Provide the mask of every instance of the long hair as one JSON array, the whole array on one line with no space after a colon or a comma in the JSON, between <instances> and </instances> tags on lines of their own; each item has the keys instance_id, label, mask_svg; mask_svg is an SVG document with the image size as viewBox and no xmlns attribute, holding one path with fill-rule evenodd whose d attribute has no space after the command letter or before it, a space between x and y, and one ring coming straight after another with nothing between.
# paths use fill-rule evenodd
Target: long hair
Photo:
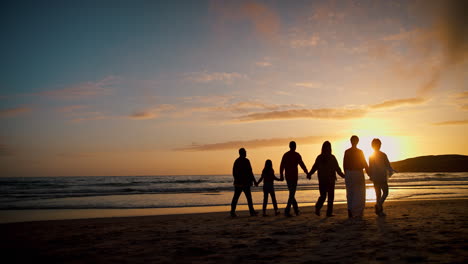
<instances>
[{"instance_id":1,"label":"long hair","mask_svg":"<svg viewBox=\"0 0 468 264\"><path fill-rule=\"evenodd\" d=\"M262 174L265 173L273 172L273 168L272 161L268 159L268 160L265 161L265 165L263 170L262 173Z\"/></svg>"},{"instance_id":2,"label":"long hair","mask_svg":"<svg viewBox=\"0 0 468 264\"><path fill-rule=\"evenodd\" d=\"M330 158L332 154L331 143L329 141L325 141L322 146L321 153L321 154L323 161L328 161Z\"/></svg>"}]
</instances>

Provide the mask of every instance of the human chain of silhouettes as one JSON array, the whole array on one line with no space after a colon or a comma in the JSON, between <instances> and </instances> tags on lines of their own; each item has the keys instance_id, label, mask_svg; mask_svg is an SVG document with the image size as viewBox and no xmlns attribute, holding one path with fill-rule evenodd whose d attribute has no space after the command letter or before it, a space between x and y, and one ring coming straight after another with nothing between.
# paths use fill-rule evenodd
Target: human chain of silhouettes
<instances>
[{"instance_id":1,"label":"human chain of silhouettes","mask_svg":"<svg viewBox=\"0 0 468 264\"><path fill-rule=\"evenodd\" d=\"M263 205L263 216L267 216L266 211L269 196L271 196L272 202L276 216L280 214L277 203L274 187L274 181L286 181L289 193L287 204L283 215L290 217L292 206L296 216L301 215L295 196L298 180L298 166L302 169L309 180L316 171L318 175L320 195L315 205L315 214L320 216L321 209L328 196L326 217L333 217L333 208L336 174L345 179L348 214L348 218L362 218L365 205L366 190L364 172L365 171L374 185L376 197L375 213L379 216L385 216L383 205L388 195L388 179L395 171L391 166L386 154L380 151L382 142L376 138L371 142L374 152L369 159L369 164L365 159L363 151L358 148L359 138L354 134L350 139L351 147L345 151L343 163L344 174L332 152L331 142L327 141L323 143L320 156L319 154L309 172L300 155L296 150L296 144L293 140L289 144L290 150L283 155L280 165L280 178L275 175L272 160L266 160L260 179L256 181L247 153L244 148L239 149L239 157L235 161L233 166L234 188L234 193L231 205L230 217L237 217L236 208L240 194L244 193L248 203L249 210L251 217L259 214L254 210L250 186L258 186L263 180L263 190L264 194Z\"/></svg>"}]
</instances>

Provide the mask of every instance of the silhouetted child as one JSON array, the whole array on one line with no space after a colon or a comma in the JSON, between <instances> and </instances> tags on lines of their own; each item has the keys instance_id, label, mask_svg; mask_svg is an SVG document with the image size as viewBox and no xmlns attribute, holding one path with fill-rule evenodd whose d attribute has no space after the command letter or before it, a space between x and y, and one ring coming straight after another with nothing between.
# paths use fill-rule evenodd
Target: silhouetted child
<instances>
[{"instance_id":1,"label":"silhouetted child","mask_svg":"<svg viewBox=\"0 0 468 264\"><path fill-rule=\"evenodd\" d=\"M257 183L257 185L264 181L263 188L264 195L263 206L263 216L267 216L266 211L266 209L268 201L268 195L270 195L272 199L273 206L275 211L275 215L279 215L280 213L278 209L275 193L274 188L274 180L280 181L280 179L275 176L271 160L266 160L264 169L263 170L260 178Z\"/></svg>"},{"instance_id":2,"label":"silhouetted child","mask_svg":"<svg viewBox=\"0 0 468 264\"><path fill-rule=\"evenodd\" d=\"M318 170L318 175L320 196L317 201L315 207L315 214L320 216L320 211L328 194L327 216L329 217L333 216L333 207L335 187L335 183L337 179L335 174L338 173L343 179L344 175L334 155L332 155L331 143L329 141L325 141L322 146L321 154L317 157L315 162L311 170L307 175L307 177L310 181L312 175Z\"/></svg>"},{"instance_id":3,"label":"silhouetted child","mask_svg":"<svg viewBox=\"0 0 468 264\"><path fill-rule=\"evenodd\" d=\"M389 191L388 184L388 178L396 171L391 167L390 163L386 154L380 151L381 146L381 142L378 138L373 139L371 144L374 152L369 158L369 169L370 177L371 181L373 181L376 194L376 198L375 213L380 216L385 216L385 213L383 211L383 204L388 195Z\"/></svg>"}]
</instances>

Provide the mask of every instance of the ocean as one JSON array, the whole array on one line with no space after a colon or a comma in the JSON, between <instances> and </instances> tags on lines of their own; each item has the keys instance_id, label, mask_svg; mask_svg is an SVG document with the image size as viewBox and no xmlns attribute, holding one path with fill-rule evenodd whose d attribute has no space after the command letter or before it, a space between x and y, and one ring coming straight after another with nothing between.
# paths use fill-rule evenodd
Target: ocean
<instances>
[{"instance_id":1,"label":"ocean","mask_svg":"<svg viewBox=\"0 0 468 264\"><path fill-rule=\"evenodd\" d=\"M214 212L228 212L233 193L233 180L231 175L222 175L194 176L126 176L46 177L0 178L0 223L68 219L157 215ZM468 198L468 173L397 173L389 179L390 192L387 200L441 199ZM314 205L319 196L317 175L308 181L304 175L300 175L296 197L300 207ZM281 209L287 202L288 192L285 182L275 182L276 197ZM335 193L335 203L346 203L346 192L343 178L338 178ZM262 185L251 188L255 209L261 211L263 199ZM372 183L367 180L366 202L375 202L375 194ZM241 195L237 210L247 210L245 196ZM272 209L271 198L267 208Z\"/></svg>"}]
</instances>

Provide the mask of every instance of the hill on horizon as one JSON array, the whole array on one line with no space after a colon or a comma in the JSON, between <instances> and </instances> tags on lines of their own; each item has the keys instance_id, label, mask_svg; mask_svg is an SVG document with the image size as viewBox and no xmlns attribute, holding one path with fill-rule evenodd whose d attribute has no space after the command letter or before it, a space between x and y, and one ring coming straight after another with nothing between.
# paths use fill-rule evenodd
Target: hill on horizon
<instances>
[{"instance_id":1,"label":"hill on horizon","mask_svg":"<svg viewBox=\"0 0 468 264\"><path fill-rule=\"evenodd\" d=\"M468 172L468 156L464 155L431 155L427 156L422 156L416 157L394 162L391 162L392 167L399 172Z\"/></svg>"}]
</instances>

